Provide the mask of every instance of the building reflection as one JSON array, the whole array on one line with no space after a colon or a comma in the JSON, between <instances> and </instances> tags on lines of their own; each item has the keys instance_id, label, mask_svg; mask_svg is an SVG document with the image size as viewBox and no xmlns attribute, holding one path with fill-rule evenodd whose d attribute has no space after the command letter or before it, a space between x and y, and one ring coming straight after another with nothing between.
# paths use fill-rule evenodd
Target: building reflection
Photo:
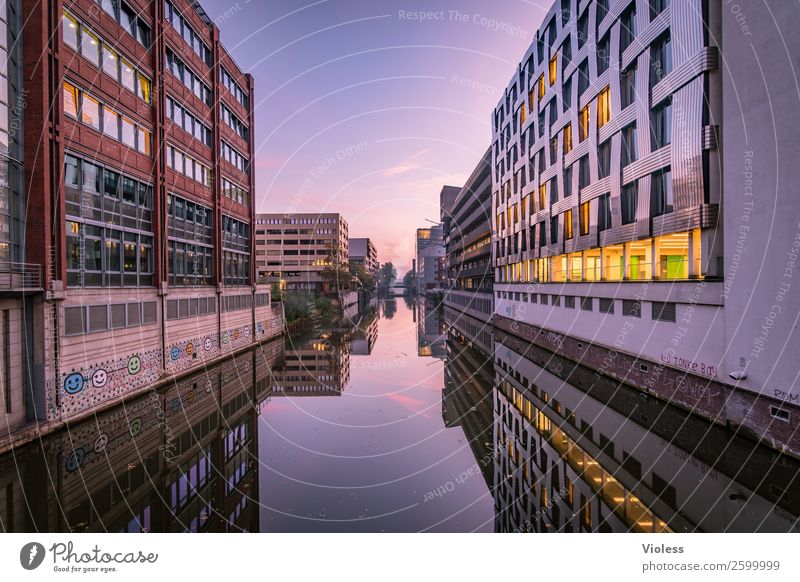
<instances>
[{"instance_id":1,"label":"building reflection","mask_svg":"<svg viewBox=\"0 0 800 582\"><path fill-rule=\"evenodd\" d=\"M617 531L652 532L683 531L796 531L800 499L788 493L800 475L798 462L710 423L542 350L497 331L494 356L494 406L496 530L544 532Z\"/></svg>"},{"instance_id":2,"label":"building reflection","mask_svg":"<svg viewBox=\"0 0 800 582\"><path fill-rule=\"evenodd\" d=\"M259 531L258 448L256 425L261 404L270 394L270 370L280 361L283 347L280 339L232 358L201 373L177 381L169 387L132 400L37 443L33 443L0 457L0 517L4 531L138 532Z\"/></svg>"},{"instance_id":3,"label":"building reflection","mask_svg":"<svg viewBox=\"0 0 800 582\"><path fill-rule=\"evenodd\" d=\"M362 317L356 328L353 330L351 342L351 355L367 355L371 354L378 335L378 315L376 310L368 310Z\"/></svg>"},{"instance_id":4,"label":"building reflection","mask_svg":"<svg viewBox=\"0 0 800 582\"><path fill-rule=\"evenodd\" d=\"M343 393L350 381L351 332L338 332L324 331L314 338L297 339L287 338L282 362L277 365L272 373L271 396L338 396Z\"/></svg>"},{"instance_id":5,"label":"building reflection","mask_svg":"<svg viewBox=\"0 0 800 582\"><path fill-rule=\"evenodd\" d=\"M418 355L422 357L432 357L442 359L446 357L447 353L445 344L446 336L443 323L436 305L428 304L423 298L414 303L417 327Z\"/></svg>"}]
</instances>

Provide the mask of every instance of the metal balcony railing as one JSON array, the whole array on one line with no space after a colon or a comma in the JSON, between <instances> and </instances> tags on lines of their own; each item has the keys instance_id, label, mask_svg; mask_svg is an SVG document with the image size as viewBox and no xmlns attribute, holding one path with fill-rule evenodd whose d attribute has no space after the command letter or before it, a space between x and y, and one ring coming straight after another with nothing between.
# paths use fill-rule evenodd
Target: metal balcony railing
<instances>
[{"instance_id":1,"label":"metal balcony railing","mask_svg":"<svg viewBox=\"0 0 800 582\"><path fill-rule=\"evenodd\" d=\"M0 262L0 291L42 290L42 269L41 265L28 263Z\"/></svg>"}]
</instances>

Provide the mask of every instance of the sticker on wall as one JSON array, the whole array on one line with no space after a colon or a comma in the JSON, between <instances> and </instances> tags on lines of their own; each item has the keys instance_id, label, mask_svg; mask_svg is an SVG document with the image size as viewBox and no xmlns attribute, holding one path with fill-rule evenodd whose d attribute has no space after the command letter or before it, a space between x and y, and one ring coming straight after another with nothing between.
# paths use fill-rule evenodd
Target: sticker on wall
<instances>
[{"instance_id":1,"label":"sticker on wall","mask_svg":"<svg viewBox=\"0 0 800 582\"><path fill-rule=\"evenodd\" d=\"M141 359L135 355L128 359L127 368L130 375L134 375L138 374L141 370Z\"/></svg>"},{"instance_id":2,"label":"sticker on wall","mask_svg":"<svg viewBox=\"0 0 800 582\"><path fill-rule=\"evenodd\" d=\"M195 392L192 388L188 393L186 397L187 403L192 404L195 400Z\"/></svg>"},{"instance_id":3,"label":"sticker on wall","mask_svg":"<svg viewBox=\"0 0 800 582\"><path fill-rule=\"evenodd\" d=\"M142 419L137 417L130 422L129 429L130 435L135 438L141 432L142 424Z\"/></svg>"},{"instance_id":4,"label":"sticker on wall","mask_svg":"<svg viewBox=\"0 0 800 582\"><path fill-rule=\"evenodd\" d=\"M210 337L206 337L204 341L204 347L205 351L210 351L212 348L212 341Z\"/></svg>"},{"instance_id":5,"label":"sticker on wall","mask_svg":"<svg viewBox=\"0 0 800 582\"><path fill-rule=\"evenodd\" d=\"M181 402L179 398L174 398L171 402L170 406L172 411L175 412L179 411L181 408Z\"/></svg>"},{"instance_id":6,"label":"sticker on wall","mask_svg":"<svg viewBox=\"0 0 800 582\"><path fill-rule=\"evenodd\" d=\"M240 332L238 328L234 330L233 335L234 340L238 340L240 336Z\"/></svg>"},{"instance_id":7,"label":"sticker on wall","mask_svg":"<svg viewBox=\"0 0 800 582\"><path fill-rule=\"evenodd\" d=\"M91 379L92 385L96 388L102 388L107 385L108 379L108 374L106 370L101 368L96 370L93 374Z\"/></svg>"},{"instance_id":8,"label":"sticker on wall","mask_svg":"<svg viewBox=\"0 0 800 582\"><path fill-rule=\"evenodd\" d=\"M194 344L191 342L189 342L186 347L186 354L191 357L194 352Z\"/></svg>"},{"instance_id":9,"label":"sticker on wall","mask_svg":"<svg viewBox=\"0 0 800 582\"><path fill-rule=\"evenodd\" d=\"M264 327L262 322L258 322L256 325L256 329L257 333L261 334L264 333Z\"/></svg>"},{"instance_id":10,"label":"sticker on wall","mask_svg":"<svg viewBox=\"0 0 800 582\"><path fill-rule=\"evenodd\" d=\"M93 448L94 452L98 454L103 453L106 449L108 442L108 436L106 433L102 433L102 434L98 436L94 443Z\"/></svg>"},{"instance_id":11,"label":"sticker on wall","mask_svg":"<svg viewBox=\"0 0 800 582\"><path fill-rule=\"evenodd\" d=\"M250 334L250 331L249 326L245 326L243 330L243 334L245 338L248 338Z\"/></svg>"},{"instance_id":12,"label":"sticker on wall","mask_svg":"<svg viewBox=\"0 0 800 582\"><path fill-rule=\"evenodd\" d=\"M84 447L79 447L72 452L68 457L66 463L66 468L68 472L73 472L80 468L83 464L85 460L86 453Z\"/></svg>"},{"instance_id":13,"label":"sticker on wall","mask_svg":"<svg viewBox=\"0 0 800 582\"><path fill-rule=\"evenodd\" d=\"M224 332L222 340L223 342L223 344L227 344L229 341L229 335L227 331L225 332Z\"/></svg>"},{"instance_id":14,"label":"sticker on wall","mask_svg":"<svg viewBox=\"0 0 800 582\"><path fill-rule=\"evenodd\" d=\"M171 349L170 356L173 361L178 360L180 356L180 349L176 346Z\"/></svg>"},{"instance_id":15,"label":"sticker on wall","mask_svg":"<svg viewBox=\"0 0 800 582\"><path fill-rule=\"evenodd\" d=\"M65 391L69 394L75 394L81 391L84 387L85 382L84 378L82 374L78 372L75 372L70 374L65 378L64 383L64 387Z\"/></svg>"}]
</instances>

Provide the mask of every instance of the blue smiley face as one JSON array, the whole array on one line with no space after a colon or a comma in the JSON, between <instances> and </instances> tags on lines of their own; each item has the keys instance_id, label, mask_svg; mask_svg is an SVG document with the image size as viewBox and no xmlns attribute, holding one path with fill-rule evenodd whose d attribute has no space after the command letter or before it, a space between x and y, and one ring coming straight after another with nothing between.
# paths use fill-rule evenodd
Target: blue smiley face
<instances>
[{"instance_id":1,"label":"blue smiley face","mask_svg":"<svg viewBox=\"0 0 800 582\"><path fill-rule=\"evenodd\" d=\"M81 391L84 387L85 382L84 378L81 373L76 372L70 374L65 378L64 383L64 387L65 391L69 394L75 394Z\"/></svg>"},{"instance_id":2,"label":"blue smiley face","mask_svg":"<svg viewBox=\"0 0 800 582\"><path fill-rule=\"evenodd\" d=\"M83 464L85 459L85 450L83 447L79 447L72 452L68 457L66 463L66 468L68 472L73 472L80 468Z\"/></svg>"},{"instance_id":3,"label":"blue smiley face","mask_svg":"<svg viewBox=\"0 0 800 582\"><path fill-rule=\"evenodd\" d=\"M180 356L180 349L177 347L173 347L171 350L171 359L173 360L177 360Z\"/></svg>"}]
</instances>

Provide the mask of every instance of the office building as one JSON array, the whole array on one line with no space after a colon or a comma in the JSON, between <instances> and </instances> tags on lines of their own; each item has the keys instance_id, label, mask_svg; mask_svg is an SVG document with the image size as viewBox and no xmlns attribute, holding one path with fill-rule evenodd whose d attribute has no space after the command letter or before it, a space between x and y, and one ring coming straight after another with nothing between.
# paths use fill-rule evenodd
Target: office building
<instances>
[{"instance_id":1,"label":"office building","mask_svg":"<svg viewBox=\"0 0 800 582\"><path fill-rule=\"evenodd\" d=\"M270 214L259 214L256 219L256 265L260 283L279 283L282 289L320 291L326 287L321 273L326 269L338 268L345 275L348 271L349 246L348 223L339 213L298 213L286 214L274 213ZM349 286L349 274L346 280Z\"/></svg>"},{"instance_id":2,"label":"office building","mask_svg":"<svg viewBox=\"0 0 800 582\"><path fill-rule=\"evenodd\" d=\"M774 22L800 23L796 5L777 3L774 14L749 13L745 31L735 13L719 2L607 1L559 0L550 8L492 116L493 193L496 325L615 376L639 388L777 444L800 450L796 428L800 388L792 356L800 347L792 315L800 311L800 296L788 292L798 247L796 200L785 185L797 182L797 137L800 133L796 89L785 73L800 54L800 41L777 38Z\"/></svg>"},{"instance_id":3,"label":"office building","mask_svg":"<svg viewBox=\"0 0 800 582\"><path fill-rule=\"evenodd\" d=\"M366 272L374 277L377 276L380 266L378 259L376 248L371 238L349 238L349 263L352 265L359 265L363 266Z\"/></svg>"},{"instance_id":4,"label":"office building","mask_svg":"<svg viewBox=\"0 0 800 582\"><path fill-rule=\"evenodd\" d=\"M9 60L9 99L17 100L17 112L8 141L9 193L7 238L0 279L8 284L8 300L25 305L24 318L18 309L3 310L5 391L12 396L4 403L7 422L12 428L31 420L55 420L91 414L100 407L282 332L282 319L271 311L269 289L256 286L252 264L253 182L253 78L242 71L220 43L220 32L196 1L162 0L152 2L81 0L67 3L5 3L12 42Z\"/></svg>"}]
</instances>

